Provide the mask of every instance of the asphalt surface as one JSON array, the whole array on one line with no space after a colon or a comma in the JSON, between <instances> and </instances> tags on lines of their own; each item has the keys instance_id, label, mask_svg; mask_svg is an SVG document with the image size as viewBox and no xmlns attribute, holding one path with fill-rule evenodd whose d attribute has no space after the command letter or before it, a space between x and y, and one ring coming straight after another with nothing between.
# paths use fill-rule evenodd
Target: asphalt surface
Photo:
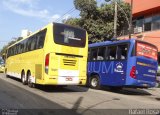
<instances>
[{"instance_id":1,"label":"asphalt surface","mask_svg":"<svg viewBox=\"0 0 160 115\"><path fill-rule=\"evenodd\" d=\"M28 114L35 113L33 110L41 111L40 114L41 115L44 110L45 112L45 109L49 109L47 114L57 114L62 113L60 114L65 114L69 111L68 110L74 114L97 114L97 115L106 113L106 109L109 115L109 113L114 109L156 109L160 110L160 89L158 88L144 89L125 89L121 91L113 92L107 89L107 88L100 90L89 89L85 87L75 86L69 86L65 88L59 88L51 86L48 87L38 86L35 88L31 88L22 84L19 80L11 78L7 78L6 79L5 74L0 74L0 108L5 109L10 109L8 108L17 109L25 109L25 113L28 109L31 109L31 113ZM116 113L120 114L119 110L118 111L114 110ZM126 114L129 112L125 110ZM123 112L122 115L124 114Z\"/></svg>"}]
</instances>

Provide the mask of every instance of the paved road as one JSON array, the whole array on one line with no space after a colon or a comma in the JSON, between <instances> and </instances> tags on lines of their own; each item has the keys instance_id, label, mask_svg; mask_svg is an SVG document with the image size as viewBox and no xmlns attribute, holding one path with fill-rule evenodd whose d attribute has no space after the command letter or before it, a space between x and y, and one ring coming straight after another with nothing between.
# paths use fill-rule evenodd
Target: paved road
<instances>
[{"instance_id":1,"label":"paved road","mask_svg":"<svg viewBox=\"0 0 160 115\"><path fill-rule=\"evenodd\" d=\"M117 92L112 92L106 89L100 90L95 90L77 86L69 86L65 88L59 89L55 87L50 87L44 88L39 86L36 88L30 88L27 86L22 85L21 82L12 78L6 78L4 74L0 74L0 108L7 108L24 109L28 109L32 108L37 109L73 109L74 114L82 114L95 113L96 109L160 109L160 89L156 88L150 89L125 89L121 91Z\"/></svg>"}]
</instances>

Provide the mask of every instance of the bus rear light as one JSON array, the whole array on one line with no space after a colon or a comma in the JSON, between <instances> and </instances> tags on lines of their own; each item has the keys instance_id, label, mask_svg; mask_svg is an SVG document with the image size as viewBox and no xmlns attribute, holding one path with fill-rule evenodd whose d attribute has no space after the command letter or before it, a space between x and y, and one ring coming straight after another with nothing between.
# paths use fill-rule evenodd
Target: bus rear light
<instances>
[{"instance_id":1,"label":"bus rear light","mask_svg":"<svg viewBox=\"0 0 160 115\"><path fill-rule=\"evenodd\" d=\"M49 64L49 60L50 54L47 54L45 58L45 71L48 75Z\"/></svg>"},{"instance_id":2,"label":"bus rear light","mask_svg":"<svg viewBox=\"0 0 160 115\"><path fill-rule=\"evenodd\" d=\"M130 72L130 76L135 79L136 79L136 67L134 66L133 65Z\"/></svg>"}]
</instances>

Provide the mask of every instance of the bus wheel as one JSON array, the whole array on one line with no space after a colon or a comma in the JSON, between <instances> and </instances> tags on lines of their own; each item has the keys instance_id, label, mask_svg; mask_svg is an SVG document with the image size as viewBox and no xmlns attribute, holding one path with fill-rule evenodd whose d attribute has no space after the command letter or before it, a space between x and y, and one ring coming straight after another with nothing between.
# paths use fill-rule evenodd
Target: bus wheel
<instances>
[{"instance_id":1,"label":"bus wheel","mask_svg":"<svg viewBox=\"0 0 160 115\"><path fill-rule=\"evenodd\" d=\"M27 81L26 83L25 77L25 73L23 71L21 76L22 84L25 85L26 85Z\"/></svg>"},{"instance_id":2,"label":"bus wheel","mask_svg":"<svg viewBox=\"0 0 160 115\"><path fill-rule=\"evenodd\" d=\"M32 88L35 87L35 84L33 83L32 82L31 78L32 80L31 75L31 73L29 72L27 76L28 82L28 86Z\"/></svg>"},{"instance_id":3,"label":"bus wheel","mask_svg":"<svg viewBox=\"0 0 160 115\"><path fill-rule=\"evenodd\" d=\"M9 76L7 73L7 68L5 71L6 78L10 77Z\"/></svg>"},{"instance_id":4,"label":"bus wheel","mask_svg":"<svg viewBox=\"0 0 160 115\"><path fill-rule=\"evenodd\" d=\"M93 77L92 75L89 81L89 86L94 89L100 89L100 81L98 76L97 75L93 75Z\"/></svg>"},{"instance_id":5,"label":"bus wheel","mask_svg":"<svg viewBox=\"0 0 160 115\"><path fill-rule=\"evenodd\" d=\"M9 75L6 74L6 78L9 78Z\"/></svg>"}]
</instances>

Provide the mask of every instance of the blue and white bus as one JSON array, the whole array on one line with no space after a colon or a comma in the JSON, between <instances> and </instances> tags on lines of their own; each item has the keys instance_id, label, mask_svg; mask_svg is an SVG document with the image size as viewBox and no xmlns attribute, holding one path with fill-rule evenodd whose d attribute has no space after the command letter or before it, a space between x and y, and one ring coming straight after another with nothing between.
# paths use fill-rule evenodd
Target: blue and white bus
<instances>
[{"instance_id":1,"label":"blue and white bus","mask_svg":"<svg viewBox=\"0 0 160 115\"><path fill-rule=\"evenodd\" d=\"M154 87L156 84L156 77L158 64L157 61L157 55L158 51L157 47L151 44L146 42L133 39L128 40L114 41L109 41L90 44L89 46L88 67L88 84L91 88L98 89L102 86L109 86L110 88L117 89L124 87L132 87L147 88Z\"/></svg>"}]
</instances>

